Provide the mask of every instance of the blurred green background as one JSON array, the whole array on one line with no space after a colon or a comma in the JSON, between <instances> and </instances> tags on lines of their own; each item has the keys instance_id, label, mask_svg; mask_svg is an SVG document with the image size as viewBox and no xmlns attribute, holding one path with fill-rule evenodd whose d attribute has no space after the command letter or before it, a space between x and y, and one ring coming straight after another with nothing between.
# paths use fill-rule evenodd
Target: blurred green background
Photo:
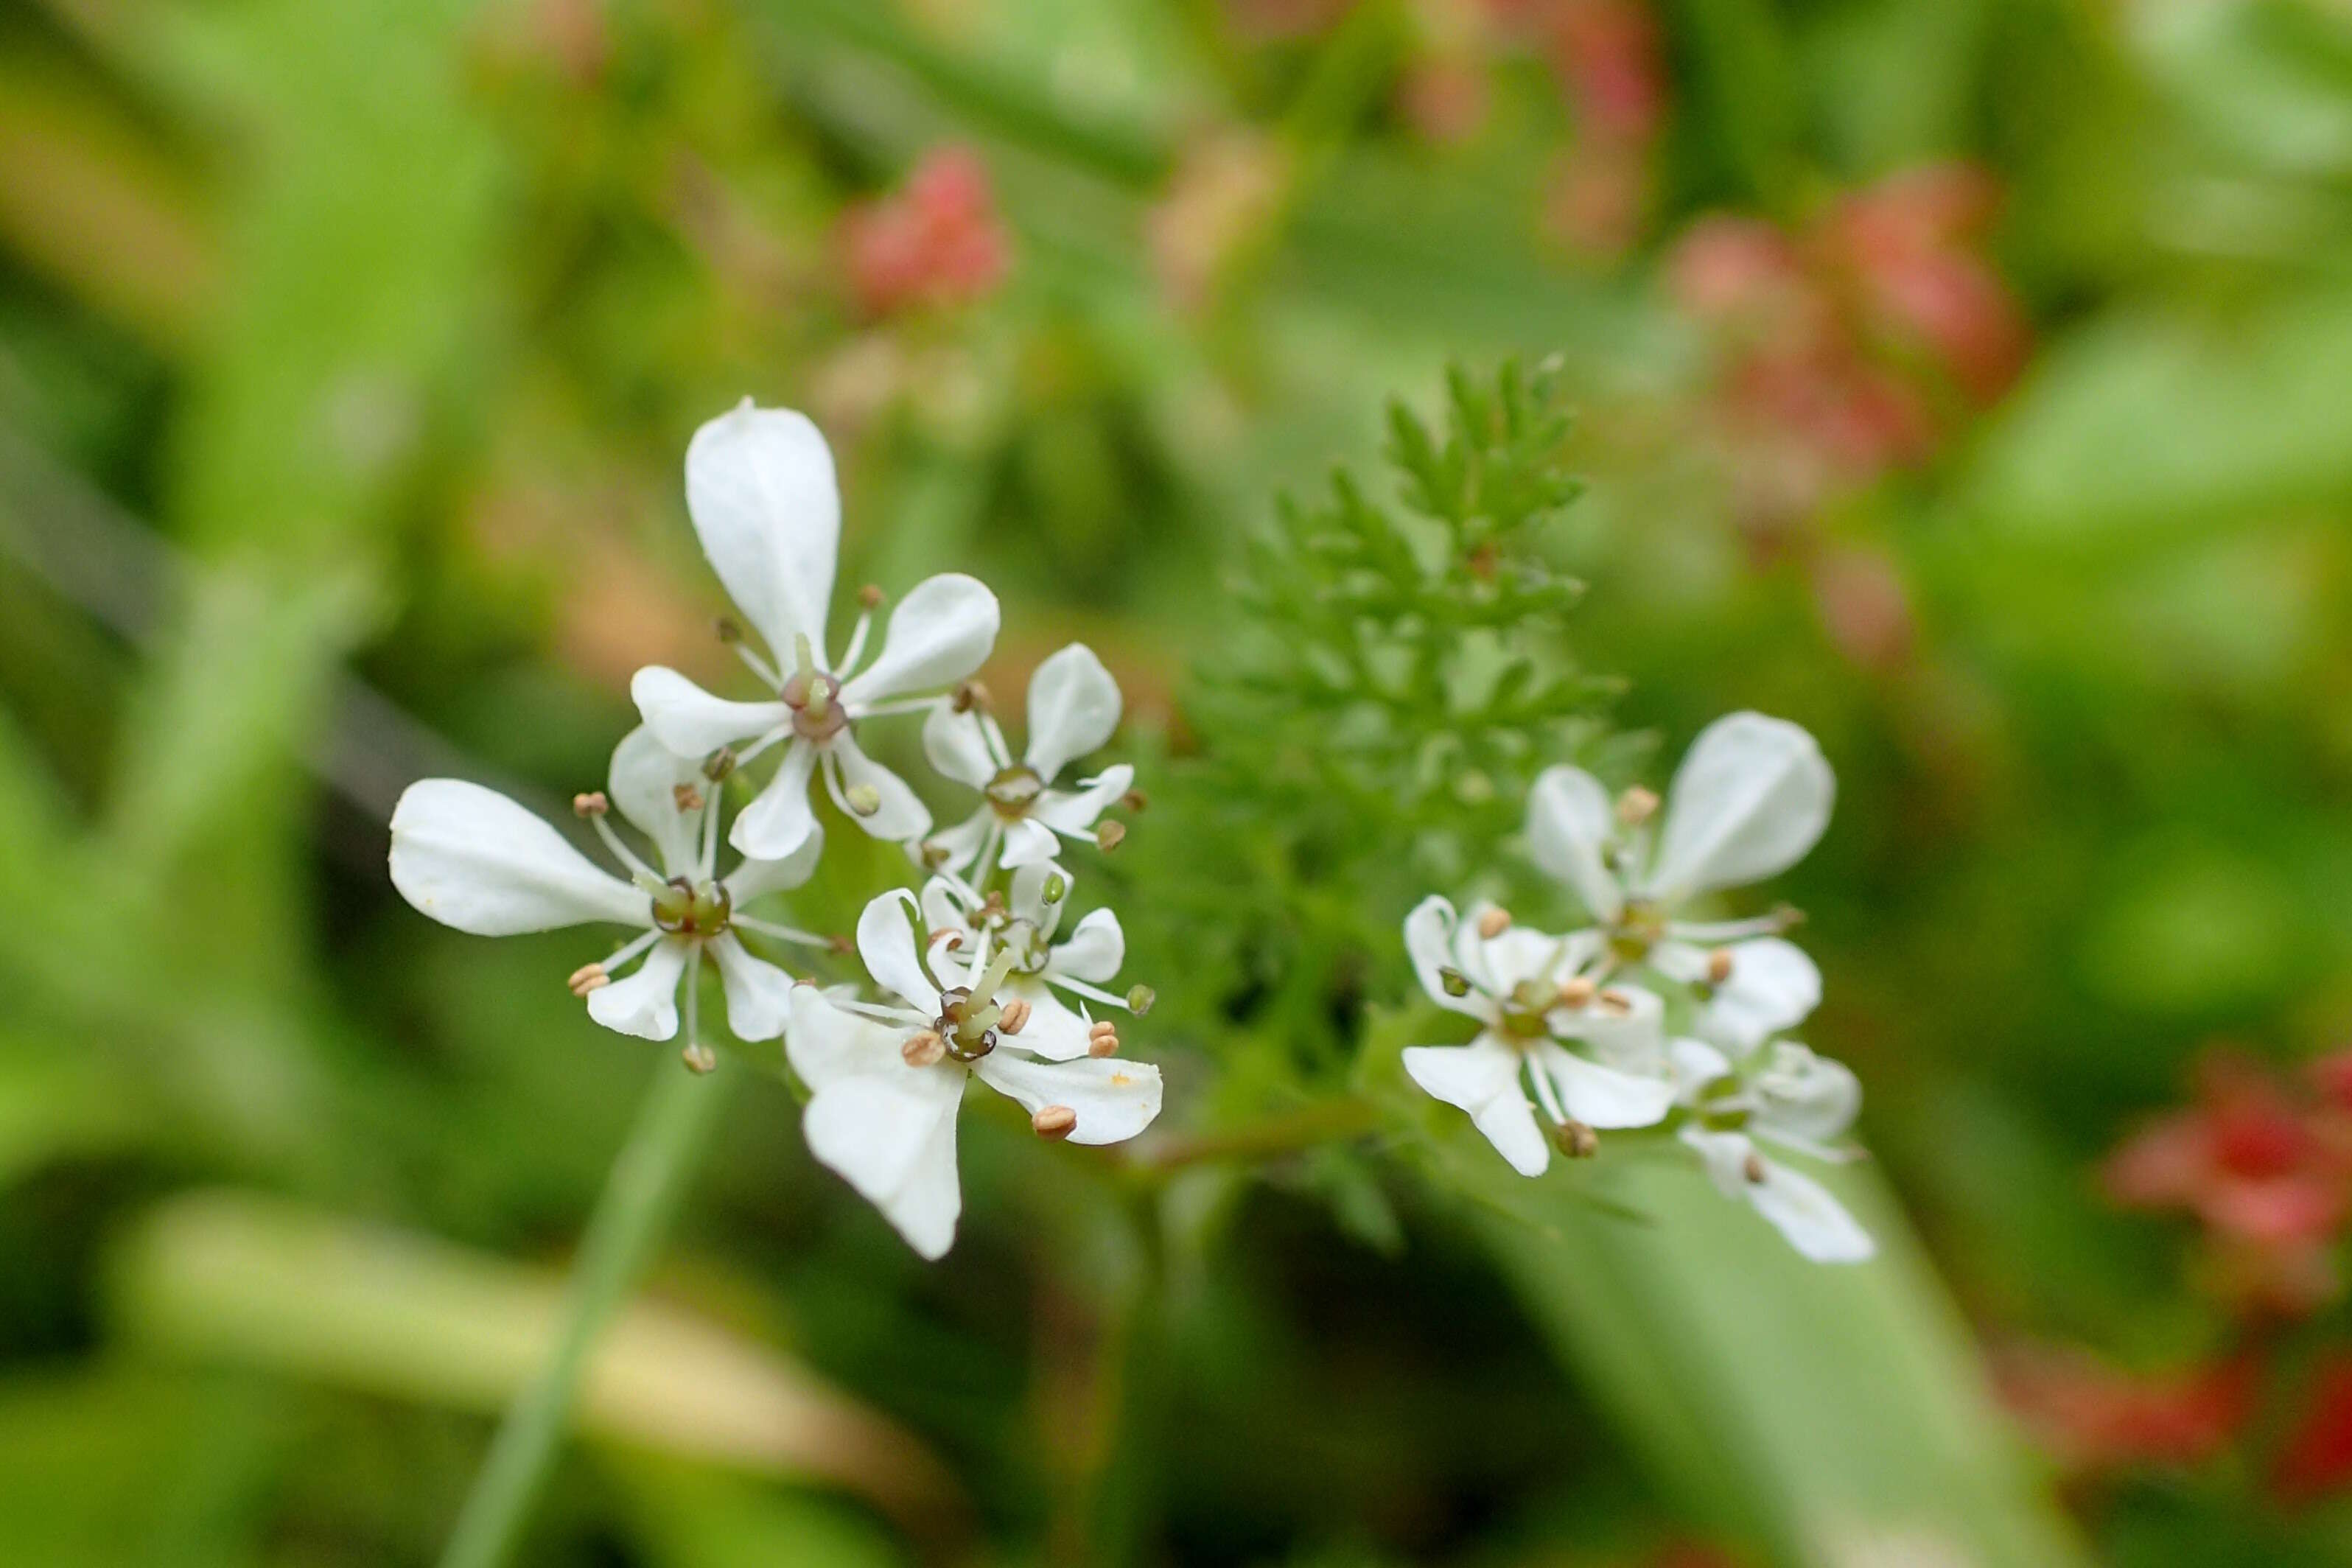
<instances>
[{"instance_id":1,"label":"blurred green background","mask_svg":"<svg viewBox=\"0 0 2352 1568\"><path fill-rule=\"evenodd\" d=\"M2352 11L2331 0L12 0L0 6L0 1562L36 1564L430 1562L504 1402L543 1352L565 1262L646 1081L670 1056L590 1026L562 989L577 940L466 940L415 916L383 878L384 819L411 777L449 772L554 799L597 782L641 663L725 673L677 476L693 426L746 395L810 409L837 444L846 495L845 584L976 570L1008 605L992 685L1083 637L1118 671L1145 751L1185 753L1187 667L1228 635L1227 574L1276 494L1375 452L1385 396L1432 406L1446 363L1560 354L1588 490L1553 544L1591 588L1573 634L1585 664L1631 679L1617 716L1674 753L1713 714L1753 705L1811 727L1841 776L1831 835L1788 879L1830 998L1808 1037L1862 1073L1875 1171L1852 1188L1889 1256L1823 1277L1677 1173L1651 1227L1504 1191L1457 1142L1396 1163L1342 1149L1154 1172L1038 1150L1010 1118L968 1117L963 1239L929 1268L805 1155L782 1085L745 1081L646 1300L609 1342L527 1557L542 1563L1925 1564L2352 1563L2352 1397L2324 1374L2351 1343L2322 1226L2319 1285L2284 1310L2218 1284L2183 1226L2118 1212L2097 1166L2219 1039L2283 1082L2352 1033ZM1245 1122L1263 1064L1176 1008L1163 1043L1176 1135ZM1163 998L1187 986L1182 932L1139 940Z\"/></svg>"}]
</instances>

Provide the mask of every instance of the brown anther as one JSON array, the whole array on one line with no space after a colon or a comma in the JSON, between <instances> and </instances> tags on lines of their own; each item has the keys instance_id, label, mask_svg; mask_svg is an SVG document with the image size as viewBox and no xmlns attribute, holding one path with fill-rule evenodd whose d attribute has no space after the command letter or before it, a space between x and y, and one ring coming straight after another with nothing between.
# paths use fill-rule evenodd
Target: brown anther
<instances>
[{"instance_id":1,"label":"brown anther","mask_svg":"<svg viewBox=\"0 0 2352 1568\"><path fill-rule=\"evenodd\" d=\"M584 819L604 816L610 809L609 799L604 792L587 792L573 795L572 807L576 815Z\"/></svg>"},{"instance_id":2,"label":"brown anther","mask_svg":"<svg viewBox=\"0 0 2352 1568\"><path fill-rule=\"evenodd\" d=\"M741 625L731 617L720 616L714 621L714 632L719 641L728 646L742 642L744 633Z\"/></svg>"},{"instance_id":3,"label":"brown anther","mask_svg":"<svg viewBox=\"0 0 2352 1568\"><path fill-rule=\"evenodd\" d=\"M699 811L705 804L705 799L700 791L691 784L683 783L673 785L673 797L677 810L682 813L690 813Z\"/></svg>"},{"instance_id":4,"label":"brown anther","mask_svg":"<svg viewBox=\"0 0 2352 1568\"><path fill-rule=\"evenodd\" d=\"M1660 798L1655 793L1641 786L1633 786L1622 793L1616 804L1616 816L1619 823L1625 827L1638 826L1654 815L1660 804Z\"/></svg>"},{"instance_id":5,"label":"brown anther","mask_svg":"<svg viewBox=\"0 0 2352 1568\"><path fill-rule=\"evenodd\" d=\"M929 939L929 945L933 947L944 946L950 952L958 950L964 944L962 933L951 928L941 928L931 932Z\"/></svg>"},{"instance_id":6,"label":"brown anther","mask_svg":"<svg viewBox=\"0 0 2352 1568\"><path fill-rule=\"evenodd\" d=\"M1733 956L1729 950L1718 948L1711 952L1707 958L1706 977L1710 984L1721 985L1729 979L1733 972L1734 963Z\"/></svg>"},{"instance_id":7,"label":"brown anther","mask_svg":"<svg viewBox=\"0 0 2352 1568\"><path fill-rule=\"evenodd\" d=\"M955 689L950 700L952 711L961 713L988 709L991 705L991 695L987 687L979 679L969 679L960 684Z\"/></svg>"},{"instance_id":8,"label":"brown anther","mask_svg":"<svg viewBox=\"0 0 2352 1568\"><path fill-rule=\"evenodd\" d=\"M1804 924L1807 918L1802 910L1790 904L1783 903L1775 908L1770 916L1781 931L1786 931Z\"/></svg>"},{"instance_id":9,"label":"brown anther","mask_svg":"<svg viewBox=\"0 0 2352 1568\"><path fill-rule=\"evenodd\" d=\"M1041 1138L1056 1141L1067 1138L1076 1128L1077 1118L1075 1109L1066 1105L1054 1104L1044 1107L1032 1116L1033 1130Z\"/></svg>"},{"instance_id":10,"label":"brown anther","mask_svg":"<svg viewBox=\"0 0 2352 1568\"><path fill-rule=\"evenodd\" d=\"M1767 1171L1765 1163L1759 1155L1751 1152L1746 1156L1742 1165L1742 1177L1750 1184L1760 1185L1767 1180Z\"/></svg>"},{"instance_id":11,"label":"brown anther","mask_svg":"<svg viewBox=\"0 0 2352 1568\"><path fill-rule=\"evenodd\" d=\"M1088 1030L1088 1056L1098 1058L1107 1058L1117 1054L1120 1042L1115 1025L1108 1020L1097 1020Z\"/></svg>"},{"instance_id":12,"label":"brown anther","mask_svg":"<svg viewBox=\"0 0 2352 1568\"><path fill-rule=\"evenodd\" d=\"M1130 812L1140 813L1149 807L1149 795L1141 789L1130 789L1121 796L1121 805Z\"/></svg>"},{"instance_id":13,"label":"brown anther","mask_svg":"<svg viewBox=\"0 0 2352 1568\"><path fill-rule=\"evenodd\" d=\"M935 870L945 865L950 857L950 851L947 847L933 841L925 841L919 847L919 855L926 868Z\"/></svg>"},{"instance_id":14,"label":"brown anther","mask_svg":"<svg viewBox=\"0 0 2352 1568\"><path fill-rule=\"evenodd\" d=\"M997 1028L1002 1035L1017 1036L1031 1017L1033 1009L1028 1001L1017 997L1006 1000L1003 1004Z\"/></svg>"},{"instance_id":15,"label":"brown anther","mask_svg":"<svg viewBox=\"0 0 2352 1568\"><path fill-rule=\"evenodd\" d=\"M1595 983L1587 976L1574 975L1560 984L1559 994L1559 1005L1566 1007L1580 1009L1591 1003L1596 991Z\"/></svg>"},{"instance_id":16,"label":"brown anther","mask_svg":"<svg viewBox=\"0 0 2352 1568\"><path fill-rule=\"evenodd\" d=\"M681 1060L688 1070L698 1075L707 1074L714 1070L718 1065L718 1058L710 1047L698 1040L688 1045L681 1052Z\"/></svg>"},{"instance_id":17,"label":"brown anther","mask_svg":"<svg viewBox=\"0 0 2352 1568\"><path fill-rule=\"evenodd\" d=\"M1555 1129L1554 1139L1559 1150L1570 1159L1590 1159L1598 1153L1600 1140L1591 1127L1580 1121L1570 1120L1560 1124Z\"/></svg>"},{"instance_id":18,"label":"brown anther","mask_svg":"<svg viewBox=\"0 0 2352 1568\"><path fill-rule=\"evenodd\" d=\"M884 602L885 595L877 584L867 584L858 589L856 597L861 607L869 610L877 608Z\"/></svg>"},{"instance_id":19,"label":"brown anther","mask_svg":"<svg viewBox=\"0 0 2352 1568\"><path fill-rule=\"evenodd\" d=\"M1602 1010L1613 1016L1629 1016L1633 1009L1633 1004L1627 994L1613 987L1599 991L1597 999Z\"/></svg>"},{"instance_id":20,"label":"brown anther","mask_svg":"<svg viewBox=\"0 0 2352 1568\"><path fill-rule=\"evenodd\" d=\"M827 951L835 956L847 957L856 952L854 940L846 934L835 933L828 937L826 942Z\"/></svg>"},{"instance_id":21,"label":"brown anther","mask_svg":"<svg viewBox=\"0 0 2352 1568\"><path fill-rule=\"evenodd\" d=\"M1475 923L1475 930L1482 939L1492 941L1509 929L1512 923L1512 918L1508 911L1495 906L1481 912Z\"/></svg>"},{"instance_id":22,"label":"brown anther","mask_svg":"<svg viewBox=\"0 0 2352 1568\"><path fill-rule=\"evenodd\" d=\"M590 963L574 971L567 981L567 987L574 996L583 998L594 991L611 984L610 976L601 963Z\"/></svg>"},{"instance_id":23,"label":"brown anther","mask_svg":"<svg viewBox=\"0 0 2352 1568\"><path fill-rule=\"evenodd\" d=\"M1127 827L1118 821L1107 821L1097 826L1095 837L1098 847L1102 851L1107 852L1116 849L1127 836Z\"/></svg>"},{"instance_id":24,"label":"brown anther","mask_svg":"<svg viewBox=\"0 0 2352 1568\"><path fill-rule=\"evenodd\" d=\"M932 1030L923 1030L908 1037L901 1046L902 1059L910 1067L922 1068L935 1065L943 1059L946 1053L945 1042L940 1034Z\"/></svg>"}]
</instances>

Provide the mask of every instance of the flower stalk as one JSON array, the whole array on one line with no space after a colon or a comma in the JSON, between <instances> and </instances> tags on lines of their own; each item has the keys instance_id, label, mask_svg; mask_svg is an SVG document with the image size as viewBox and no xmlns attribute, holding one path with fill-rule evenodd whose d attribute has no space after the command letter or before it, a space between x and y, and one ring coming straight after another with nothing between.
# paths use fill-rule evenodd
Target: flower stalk
<instances>
[{"instance_id":1,"label":"flower stalk","mask_svg":"<svg viewBox=\"0 0 2352 1568\"><path fill-rule=\"evenodd\" d=\"M546 1363L508 1409L441 1559L441 1568L496 1568L509 1560L552 1468L559 1445L569 1427L591 1352L665 1237L710 1139L732 1075L690 1073L667 1061L658 1063L626 1145L610 1170L574 1265L554 1347Z\"/></svg>"}]
</instances>

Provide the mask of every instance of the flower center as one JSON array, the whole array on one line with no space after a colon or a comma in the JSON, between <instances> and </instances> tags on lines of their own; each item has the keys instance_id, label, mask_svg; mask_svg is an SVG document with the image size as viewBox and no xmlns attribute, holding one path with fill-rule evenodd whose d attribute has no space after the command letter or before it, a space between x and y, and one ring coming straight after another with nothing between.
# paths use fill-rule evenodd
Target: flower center
<instances>
[{"instance_id":1,"label":"flower center","mask_svg":"<svg viewBox=\"0 0 2352 1568\"><path fill-rule=\"evenodd\" d=\"M1024 765L1017 764L1002 769L984 787L983 792L990 805L999 816L1007 821L1019 820L1026 815L1042 792L1043 781L1034 770Z\"/></svg>"},{"instance_id":2,"label":"flower center","mask_svg":"<svg viewBox=\"0 0 2352 1568\"><path fill-rule=\"evenodd\" d=\"M993 1050L999 1042L997 1027L1005 1009L993 996L1013 968L1014 955L1008 950L1002 950L970 984L949 989L941 993L941 1010L932 1026L950 1058L967 1063L977 1061Z\"/></svg>"},{"instance_id":3,"label":"flower center","mask_svg":"<svg viewBox=\"0 0 2352 1568\"><path fill-rule=\"evenodd\" d=\"M814 742L827 741L845 728L849 721L839 699L840 682L830 675L811 670L796 672L786 679L780 692L781 699L793 710L793 726L797 736Z\"/></svg>"},{"instance_id":4,"label":"flower center","mask_svg":"<svg viewBox=\"0 0 2352 1568\"><path fill-rule=\"evenodd\" d=\"M700 939L714 937L726 930L732 912L731 895L723 883L710 880L698 884L675 877L652 900L652 920L656 927L666 932Z\"/></svg>"},{"instance_id":5,"label":"flower center","mask_svg":"<svg viewBox=\"0 0 2352 1568\"><path fill-rule=\"evenodd\" d=\"M1558 990L1535 979L1521 981L1499 1001L1499 1023L1504 1032L1520 1041L1530 1041L1549 1035L1546 1014L1558 999Z\"/></svg>"},{"instance_id":6,"label":"flower center","mask_svg":"<svg viewBox=\"0 0 2352 1568\"><path fill-rule=\"evenodd\" d=\"M1639 963L1647 957L1655 944L1664 937L1666 924L1664 911L1648 900L1627 900L1618 921L1610 931L1609 941L1612 952L1620 961L1628 963Z\"/></svg>"}]
</instances>

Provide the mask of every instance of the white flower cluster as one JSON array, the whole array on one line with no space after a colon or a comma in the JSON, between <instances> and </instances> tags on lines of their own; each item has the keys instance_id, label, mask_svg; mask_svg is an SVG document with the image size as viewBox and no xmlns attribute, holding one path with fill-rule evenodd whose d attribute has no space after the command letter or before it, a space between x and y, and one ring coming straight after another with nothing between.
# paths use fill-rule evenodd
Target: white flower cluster
<instances>
[{"instance_id":1,"label":"white flower cluster","mask_svg":"<svg viewBox=\"0 0 2352 1568\"><path fill-rule=\"evenodd\" d=\"M1107 991L1124 957L1117 916L1097 909L1055 942L1074 880L1055 860L1065 840L1112 847L1123 829L1101 816L1129 793L1133 770L1119 763L1066 791L1054 785L1069 763L1106 744L1122 712L1119 689L1091 650L1074 644L1041 663L1028 690L1029 745L1017 763L971 677L992 649L1001 614L993 594L972 577L947 573L919 583L898 604L869 663L874 591L836 660L825 635L839 546L840 504L832 453L804 416L746 404L699 428L686 457L688 508L707 557L768 656L733 638L769 695L749 702L718 698L667 668L639 670L631 689L644 721L614 752L606 789L574 800L626 877L601 869L530 811L498 793L460 780L424 780L405 791L392 819L391 876L399 891L424 914L465 931L497 936L601 922L638 933L569 979L594 1021L628 1035L668 1041L683 1032L688 1067L715 1067L697 1016L702 960L718 968L730 1031L747 1042L783 1037L787 1058L812 1092L803 1128L814 1156L846 1178L927 1258L947 1250L961 1207L955 1153L957 1108L973 1076L1025 1107L1040 1137L1103 1144L1133 1137L1155 1118L1162 1101L1158 1068L1118 1058L1118 1028L1092 1007L1144 1011L1150 990ZM828 946L827 938L745 912L754 900L806 884L824 848L811 788L818 779L831 802L869 836L906 844L912 863L933 873L919 897L895 887L871 900L857 924L856 952L888 1002L818 989L746 942ZM921 797L858 743L865 721L917 712L932 765L983 797L967 820L936 836ZM724 833L740 860L722 877L717 868L726 782L771 751L775 771ZM614 811L653 847L643 857L610 824Z\"/></svg>"},{"instance_id":2,"label":"white flower cluster","mask_svg":"<svg viewBox=\"0 0 2352 1568\"><path fill-rule=\"evenodd\" d=\"M1490 904L1461 919L1444 898L1425 899L1405 920L1404 944L1431 1000L1480 1026L1468 1045L1412 1047L1402 1053L1406 1072L1432 1096L1464 1110L1512 1167L1531 1177L1546 1170L1552 1142L1574 1156L1593 1152L1597 1130L1670 1127L1725 1194L1747 1201L1804 1256L1823 1262L1856 1262L1873 1255L1873 1239L1818 1181L1763 1153L1760 1143L1828 1161L1853 1157L1839 1143L1859 1110L1860 1087L1850 1070L1785 1037L1820 1002L1821 975L1805 953L1780 936L1786 916L1716 923L1684 918L1695 900L1773 876L1802 858L1825 830L1834 795L1833 775L1811 737L1796 724L1740 712L1709 725L1685 757L1664 801L1636 788L1613 800L1595 777L1573 766L1548 769L1531 790L1526 838L1535 861L1574 893L1596 923L1560 936L1528 930Z\"/></svg>"}]
</instances>

